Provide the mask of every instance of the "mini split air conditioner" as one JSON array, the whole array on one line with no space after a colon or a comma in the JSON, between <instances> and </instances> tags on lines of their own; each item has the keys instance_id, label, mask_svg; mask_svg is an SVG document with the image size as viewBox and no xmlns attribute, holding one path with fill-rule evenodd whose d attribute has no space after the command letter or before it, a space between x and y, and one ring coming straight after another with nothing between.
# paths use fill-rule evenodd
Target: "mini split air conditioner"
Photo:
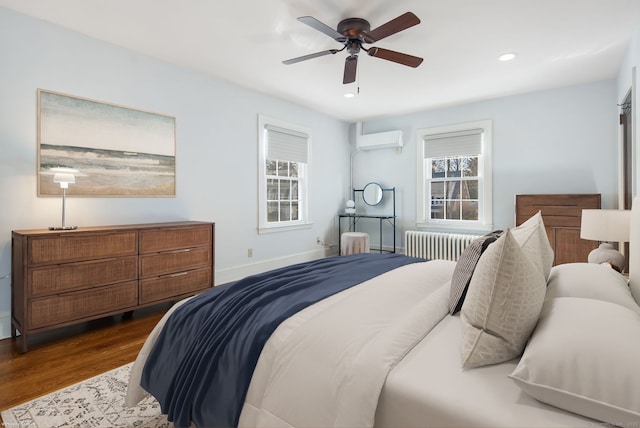
<instances>
[{"instance_id":1,"label":"mini split air conditioner","mask_svg":"<svg viewBox=\"0 0 640 428\"><path fill-rule=\"evenodd\" d=\"M358 150L373 150L391 148L399 148L403 147L402 131L400 130L376 133L364 135L361 134L361 124L358 122L356 129L356 146Z\"/></svg>"}]
</instances>

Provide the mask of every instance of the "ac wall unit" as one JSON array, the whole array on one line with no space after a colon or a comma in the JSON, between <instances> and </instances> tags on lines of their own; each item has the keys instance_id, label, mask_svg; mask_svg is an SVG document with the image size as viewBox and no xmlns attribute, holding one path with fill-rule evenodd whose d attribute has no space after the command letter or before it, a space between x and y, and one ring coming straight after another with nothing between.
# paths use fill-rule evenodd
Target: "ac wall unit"
<instances>
[{"instance_id":1,"label":"ac wall unit","mask_svg":"<svg viewBox=\"0 0 640 428\"><path fill-rule=\"evenodd\" d=\"M371 150L391 148L399 148L403 147L402 130L391 131L364 135L357 135L356 144L358 150Z\"/></svg>"}]
</instances>

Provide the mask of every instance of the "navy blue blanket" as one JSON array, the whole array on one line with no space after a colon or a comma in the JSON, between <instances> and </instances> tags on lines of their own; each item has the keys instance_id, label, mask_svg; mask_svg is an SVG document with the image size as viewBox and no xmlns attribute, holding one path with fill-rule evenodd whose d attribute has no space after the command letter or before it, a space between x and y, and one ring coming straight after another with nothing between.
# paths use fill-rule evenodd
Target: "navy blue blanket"
<instances>
[{"instance_id":1,"label":"navy blue blanket","mask_svg":"<svg viewBox=\"0 0 640 428\"><path fill-rule=\"evenodd\" d=\"M202 427L227 427L236 426L257 361L266 341L282 321L318 301L392 269L424 260L397 254L359 254L323 259L291 266L252 276L228 285L217 287L186 302L171 315L150 354L143 370L141 385L158 399L162 410L177 427L188 427L191 421Z\"/></svg>"}]
</instances>

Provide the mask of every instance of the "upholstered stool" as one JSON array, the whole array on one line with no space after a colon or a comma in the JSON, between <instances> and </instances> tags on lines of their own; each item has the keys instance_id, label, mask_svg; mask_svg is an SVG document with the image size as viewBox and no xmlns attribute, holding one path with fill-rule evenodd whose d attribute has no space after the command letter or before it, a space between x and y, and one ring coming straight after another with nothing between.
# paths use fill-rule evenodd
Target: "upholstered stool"
<instances>
[{"instance_id":1,"label":"upholstered stool","mask_svg":"<svg viewBox=\"0 0 640 428\"><path fill-rule=\"evenodd\" d=\"M360 253L368 253L370 250L369 236L367 233L359 232L346 232L341 234L341 255L355 254Z\"/></svg>"}]
</instances>

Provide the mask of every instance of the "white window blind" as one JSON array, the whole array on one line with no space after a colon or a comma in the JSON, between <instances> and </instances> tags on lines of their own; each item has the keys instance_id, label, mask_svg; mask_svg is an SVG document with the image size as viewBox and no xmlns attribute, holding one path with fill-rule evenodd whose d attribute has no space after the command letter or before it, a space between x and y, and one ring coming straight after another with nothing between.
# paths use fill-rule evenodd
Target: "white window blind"
<instances>
[{"instance_id":1,"label":"white window blind","mask_svg":"<svg viewBox=\"0 0 640 428\"><path fill-rule=\"evenodd\" d=\"M483 129L472 129L463 131L424 135L424 158L436 158L462 156L470 156L482 154L482 137Z\"/></svg>"},{"instance_id":2,"label":"white window blind","mask_svg":"<svg viewBox=\"0 0 640 428\"><path fill-rule=\"evenodd\" d=\"M309 136L307 134L266 124L265 128L267 131L267 151L266 155L267 159L307 163L308 161L308 140Z\"/></svg>"}]
</instances>

